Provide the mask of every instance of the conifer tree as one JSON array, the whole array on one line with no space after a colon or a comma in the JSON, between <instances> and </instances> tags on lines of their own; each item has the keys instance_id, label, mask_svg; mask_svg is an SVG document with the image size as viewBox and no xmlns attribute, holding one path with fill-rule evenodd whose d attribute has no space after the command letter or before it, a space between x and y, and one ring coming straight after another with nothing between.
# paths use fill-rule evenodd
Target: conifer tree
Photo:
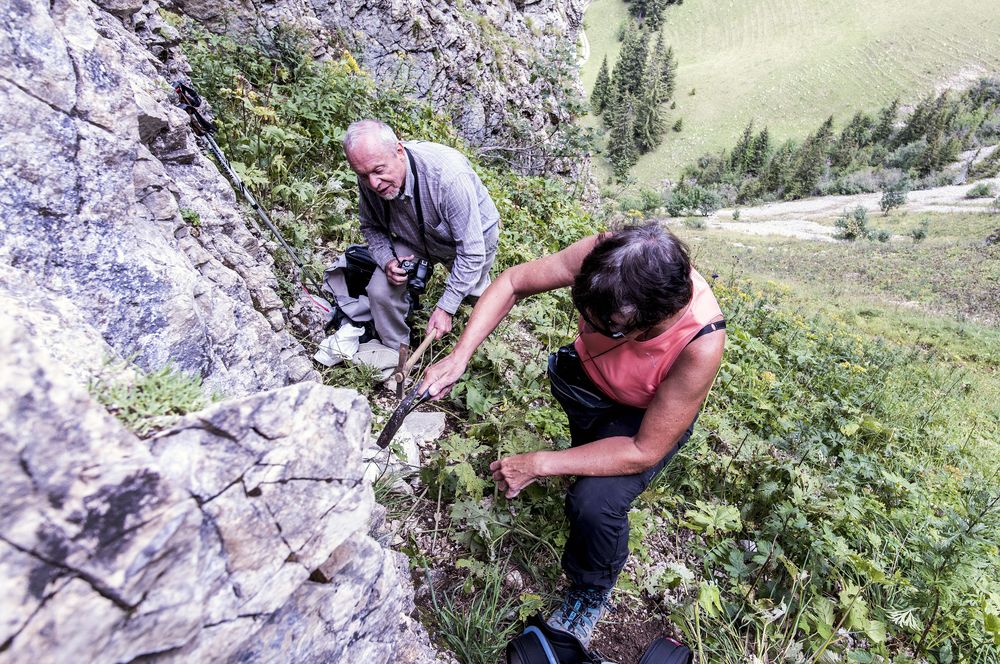
<instances>
[{"instance_id":1,"label":"conifer tree","mask_svg":"<svg viewBox=\"0 0 1000 664\"><path fill-rule=\"evenodd\" d=\"M653 67L647 67L641 94L636 101L635 126L635 145L641 155L655 148L661 142L661 138L665 128L665 119L661 104L661 84L658 74Z\"/></svg>"},{"instance_id":2,"label":"conifer tree","mask_svg":"<svg viewBox=\"0 0 1000 664\"><path fill-rule=\"evenodd\" d=\"M751 121L745 128L730 156L729 163L730 170L738 174L744 174L748 169L754 137L753 132L753 122Z\"/></svg>"},{"instance_id":3,"label":"conifer tree","mask_svg":"<svg viewBox=\"0 0 1000 664\"><path fill-rule=\"evenodd\" d=\"M598 115L604 112L608 104L609 100L611 82L608 70L607 56L605 55L597 77L591 97L591 102L594 113Z\"/></svg>"},{"instance_id":4,"label":"conifer tree","mask_svg":"<svg viewBox=\"0 0 1000 664\"><path fill-rule=\"evenodd\" d=\"M827 151L832 138L833 119L831 115L817 131L814 135L810 136L798 151L795 162L795 169L792 175L785 198L798 198L808 196L812 194L826 169L826 164Z\"/></svg>"},{"instance_id":5,"label":"conifer tree","mask_svg":"<svg viewBox=\"0 0 1000 664\"><path fill-rule=\"evenodd\" d=\"M747 169L748 174L756 176L763 172L769 158L771 149L768 128L765 126L753 141Z\"/></svg>"},{"instance_id":6,"label":"conifer tree","mask_svg":"<svg viewBox=\"0 0 1000 664\"><path fill-rule=\"evenodd\" d=\"M612 165L615 176L620 180L626 179L629 169L637 162L638 154L634 139L634 111L631 98L624 98L615 113L614 122L607 144L607 156Z\"/></svg>"},{"instance_id":7,"label":"conifer tree","mask_svg":"<svg viewBox=\"0 0 1000 664\"><path fill-rule=\"evenodd\" d=\"M663 91L666 99L672 98L676 87L676 62L674 56L672 47L668 47L665 53L660 60L660 66L661 78L663 85Z\"/></svg>"},{"instance_id":8,"label":"conifer tree","mask_svg":"<svg viewBox=\"0 0 1000 664\"><path fill-rule=\"evenodd\" d=\"M616 85L624 94L635 95L639 92L643 79L647 56L648 42L648 34L638 29L633 21L632 22L622 46L619 57L614 69L613 79L617 78Z\"/></svg>"},{"instance_id":9,"label":"conifer tree","mask_svg":"<svg viewBox=\"0 0 1000 664\"><path fill-rule=\"evenodd\" d=\"M871 138L872 142L888 146L892 137L894 125L900 101L896 99L881 111L878 120L873 130Z\"/></svg>"}]
</instances>

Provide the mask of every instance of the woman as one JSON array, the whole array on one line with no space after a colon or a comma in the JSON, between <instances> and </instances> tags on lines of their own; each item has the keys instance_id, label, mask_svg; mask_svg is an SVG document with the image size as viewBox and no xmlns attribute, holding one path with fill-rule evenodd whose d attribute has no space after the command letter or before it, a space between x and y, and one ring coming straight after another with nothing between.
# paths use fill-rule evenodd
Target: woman
<instances>
[{"instance_id":1,"label":"woman","mask_svg":"<svg viewBox=\"0 0 1000 664\"><path fill-rule=\"evenodd\" d=\"M565 502L571 530L561 563L572 585L561 607L547 620L553 627L573 633L586 646L628 555L628 512L632 502L691 435L697 414L720 366L725 341L724 322L720 307L706 282L691 266L685 245L655 222L583 239L559 252L506 270L481 296L452 354L428 368L422 385L435 398L443 398L463 373L475 350L519 300L536 293L571 286L573 301L580 314L578 338L549 357L549 373L553 392L568 415L573 446L560 451L541 451L502 458L489 466L499 488L510 499L541 476L576 475Z\"/></svg>"}]
</instances>

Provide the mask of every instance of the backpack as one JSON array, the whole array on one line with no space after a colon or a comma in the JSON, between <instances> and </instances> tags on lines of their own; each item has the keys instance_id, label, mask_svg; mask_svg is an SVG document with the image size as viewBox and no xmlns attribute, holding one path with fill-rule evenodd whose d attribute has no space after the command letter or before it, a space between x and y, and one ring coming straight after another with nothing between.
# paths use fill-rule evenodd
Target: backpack
<instances>
[{"instance_id":1,"label":"backpack","mask_svg":"<svg viewBox=\"0 0 1000 664\"><path fill-rule=\"evenodd\" d=\"M587 651L579 640L570 633L550 627L541 616L537 614L529 619L523 632L507 645L505 660L506 664L608 664L595 653ZM694 655L687 647L672 639L660 637L654 640L642 655L639 664L691 664Z\"/></svg>"}]
</instances>

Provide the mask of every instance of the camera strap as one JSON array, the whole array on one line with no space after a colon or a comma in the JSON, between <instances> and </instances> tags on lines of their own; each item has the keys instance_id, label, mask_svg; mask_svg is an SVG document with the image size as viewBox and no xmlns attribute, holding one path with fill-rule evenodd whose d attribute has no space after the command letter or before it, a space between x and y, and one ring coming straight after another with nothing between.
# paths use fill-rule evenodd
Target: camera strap
<instances>
[{"instance_id":1,"label":"camera strap","mask_svg":"<svg viewBox=\"0 0 1000 664\"><path fill-rule=\"evenodd\" d=\"M420 196L419 177L414 158L408 149L403 148L407 156L413 178L413 194L418 224L418 228L423 246L424 252L424 256L427 260L431 260L428 248L425 231L425 225ZM389 201L383 199L382 201L384 222L387 229L391 229L390 218L391 220L391 213Z\"/></svg>"}]
</instances>

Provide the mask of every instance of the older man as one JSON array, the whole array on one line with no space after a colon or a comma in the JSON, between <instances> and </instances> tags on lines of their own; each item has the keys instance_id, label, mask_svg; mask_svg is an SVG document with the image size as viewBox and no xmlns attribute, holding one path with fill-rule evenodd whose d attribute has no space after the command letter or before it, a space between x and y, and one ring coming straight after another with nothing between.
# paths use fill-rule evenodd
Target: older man
<instances>
[{"instance_id":1,"label":"older man","mask_svg":"<svg viewBox=\"0 0 1000 664\"><path fill-rule=\"evenodd\" d=\"M394 349L409 341L409 328L405 318L409 309L408 274L401 266L401 261L425 258L432 264L441 263L450 268L444 290L429 318L427 333L439 338L451 331L453 315L465 297L481 295L490 282L489 272L496 254L499 228L499 214L486 189L466 158L450 147L430 142L414 141L400 142L390 127L377 120L361 120L350 125L343 140L347 161L358 176L360 226L374 260L379 265L367 287L372 319L382 343Z\"/></svg>"}]
</instances>

